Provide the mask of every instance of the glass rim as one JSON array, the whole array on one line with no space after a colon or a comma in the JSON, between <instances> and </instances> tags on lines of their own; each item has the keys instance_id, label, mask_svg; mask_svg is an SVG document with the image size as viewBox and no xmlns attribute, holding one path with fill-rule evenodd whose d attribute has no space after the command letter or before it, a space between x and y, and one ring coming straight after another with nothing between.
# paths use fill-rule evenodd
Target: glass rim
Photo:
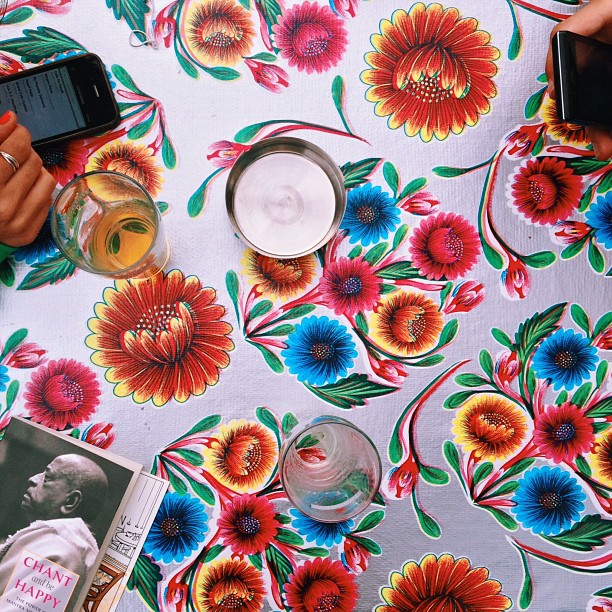
<instances>
[{"instance_id":1,"label":"glass rim","mask_svg":"<svg viewBox=\"0 0 612 612\"><path fill-rule=\"evenodd\" d=\"M151 244L142 257L131 265L115 273L111 272L102 272L95 270L88 265L86 271L90 273L105 277L118 278L123 278L125 274L137 267L149 256L155 245L158 237L161 220L161 214L152 197L148 190L139 182L126 174L111 170L93 170L77 175L62 187L62 188L55 197L51 206L51 216L50 223L52 236L55 244L62 255L75 266L80 269L85 269L75 262L73 258L66 252L61 243L57 237L58 231L55 211L59 200L68 188L79 181L89 176L103 174L116 176L131 183L136 187L141 190L152 209L155 220L155 230Z\"/></svg>"},{"instance_id":2,"label":"glass rim","mask_svg":"<svg viewBox=\"0 0 612 612\"><path fill-rule=\"evenodd\" d=\"M376 481L371 494L368 498L368 503L364 508L347 516L340 521L336 520L329 520L318 518L312 519L322 523L336 523L351 519L363 512L376 496L380 489L382 482L382 460L379 451L370 436L361 429L346 419L332 415L322 415L311 420L288 438L282 446L280 451L278 471L279 477L285 493L290 503L303 514L310 516L301 509L301 505L295 501L287 488L284 484L283 471L286 456L290 449L294 446L296 441L301 435L306 433L321 423L329 423L348 427L360 434L370 445L374 451L378 468Z\"/></svg>"}]
</instances>

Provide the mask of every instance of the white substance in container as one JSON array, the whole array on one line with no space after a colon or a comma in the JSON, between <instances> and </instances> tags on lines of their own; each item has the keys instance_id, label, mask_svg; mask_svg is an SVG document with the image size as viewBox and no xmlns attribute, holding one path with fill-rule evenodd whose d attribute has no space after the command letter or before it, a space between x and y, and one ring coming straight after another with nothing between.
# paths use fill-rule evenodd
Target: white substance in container
<instances>
[{"instance_id":1,"label":"white substance in container","mask_svg":"<svg viewBox=\"0 0 612 612\"><path fill-rule=\"evenodd\" d=\"M280 257L290 257L298 253L311 252L320 246L333 224L337 203L333 185L325 171L308 157L296 153L284 152L274 152L256 159L245 169L236 182L233 201L235 222L246 239L258 250Z\"/></svg>"}]
</instances>

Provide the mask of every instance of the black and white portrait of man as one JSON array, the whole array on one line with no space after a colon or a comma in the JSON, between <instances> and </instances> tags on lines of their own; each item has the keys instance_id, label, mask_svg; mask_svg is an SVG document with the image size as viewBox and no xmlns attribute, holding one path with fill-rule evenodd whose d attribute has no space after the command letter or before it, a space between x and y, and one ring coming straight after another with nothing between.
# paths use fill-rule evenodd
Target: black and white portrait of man
<instances>
[{"instance_id":1,"label":"black and white portrait of man","mask_svg":"<svg viewBox=\"0 0 612 612\"><path fill-rule=\"evenodd\" d=\"M0 612L14 611L16 607L4 602L19 596L28 595L24 581L15 581L14 571L24 554L32 554L32 559L43 558L66 572L66 576L78 576L73 585L74 591L70 601L74 603L88 575L97 568L102 543L114 518L123 494L132 476L132 472L80 447L75 448L71 438L64 435L51 437L44 431L36 430L28 434L28 441L19 435L6 437L0 444L0 480L8 494L0 499ZM34 570L41 571L40 566L29 560Z\"/></svg>"}]
</instances>

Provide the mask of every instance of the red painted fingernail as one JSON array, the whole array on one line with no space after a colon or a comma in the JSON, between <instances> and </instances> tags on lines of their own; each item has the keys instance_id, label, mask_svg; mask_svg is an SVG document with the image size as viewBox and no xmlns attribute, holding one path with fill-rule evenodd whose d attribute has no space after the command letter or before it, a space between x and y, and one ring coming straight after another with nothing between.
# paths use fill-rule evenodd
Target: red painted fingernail
<instances>
[{"instance_id":1,"label":"red painted fingernail","mask_svg":"<svg viewBox=\"0 0 612 612\"><path fill-rule=\"evenodd\" d=\"M0 117L0 124L4 124L8 123L11 118L12 114L11 110L7 111L1 116Z\"/></svg>"}]
</instances>

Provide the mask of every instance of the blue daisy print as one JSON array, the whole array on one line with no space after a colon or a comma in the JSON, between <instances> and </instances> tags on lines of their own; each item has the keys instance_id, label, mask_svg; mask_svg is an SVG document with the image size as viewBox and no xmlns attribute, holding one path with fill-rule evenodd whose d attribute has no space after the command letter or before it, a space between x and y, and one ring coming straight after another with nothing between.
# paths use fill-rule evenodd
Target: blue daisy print
<instances>
[{"instance_id":1,"label":"blue daisy print","mask_svg":"<svg viewBox=\"0 0 612 612\"><path fill-rule=\"evenodd\" d=\"M394 199L387 193L382 191L380 186L373 187L369 182L361 186L351 190L348 193L346 210L340 228L348 230L351 244L359 241L364 247L388 238L389 233L394 231L400 222L400 212Z\"/></svg>"},{"instance_id":2,"label":"blue daisy print","mask_svg":"<svg viewBox=\"0 0 612 612\"><path fill-rule=\"evenodd\" d=\"M580 519L580 514L585 508L584 503L586 496L576 479L571 477L567 472L558 467L552 468L548 466L540 468L532 468L518 481L519 485L513 498L517 505L511 509L524 528L533 530L533 534L554 535L571 527L571 525Z\"/></svg>"},{"instance_id":3,"label":"blue daisy print","mask_svg":"<svg viewBox=\"0 0 612 612\"><path fill-rule=\"evenodd\" d=\"M166 493L143 547L145 552L157 560L165 563L180 562L184 559L204 541L205 535L208 530L207 517L203 504L198 500L188 495L180 495L176 493Z\"/></svg>"},{"instance_id":4,"label":"blue daisy print","mask_svg":"<svg viewBox=\"0 0 612 612\"><path fill-rule=\"evenodd\" d=\"M5 366L0 365L0 391L5 391L7 387L6 383L8 383L10 379L10 377L8 374L8 368Z\"/></svg>"},{"instance_id":5,"label":"blue daisy print","mask_svg":"<svg viewBox=\"0 0 612 612\"><path fill-rule=\"evenodd\" d=\"M592 203L590 209L585 215L587 223L595 230L595 235L598 241L607 249L612 249L612 192L608 192L603 196L598 197L596 201Z\"/></svg>"},{"instance_id":6,"label":"blue daisy print","mask_svg":"<svg viewBox=\"0 0 612 612\"><path fill-rule=\"evenodd\" d=\"M355 344L345 327L335 320L331 320L326 316L319 317L313 316L304 319L287 338L287 347L281 353L291 374L296 374L299 381L313 385L321 385L334 382L340 377L346 376L348 369L353 367L354 359L358 354L355 348Z\"/></svg>"},{"instance_id":7,"label":"blue daisy print","mask_svg":"<svg viewBox=\"0 0 612 612\"><path fill-rule=\"evenodd\" d=\"M294 518L291 525L305 538L307 542L315 542L317 546L323 546L330 547L336 544L340 544L345 536L350 533L354 525L354 521L349 519L344 521L331 523L317 521L303 514L297 510L291 508L290 513Z\"/></svg>"},{"instance_id":8,"label":"blue daisy print","mask_svg":"<svg viewBox=\"0 0 612 612\"><path fill-rule=\"evenodd\" d=\"M559 329L541 343L535 352L532 361L532 366L538 378L543 379L549 379L553 384L555 391L564 388L569 391L590 377L590 372L595 370L599 359L596 348L590 345L589 340L582 335L571 330Z\"/></svg>"},{"instance_id":9,"label":"blue daisy print","mask_svg":"<svg viewBox=\"0 0 612 612\"><path fill-rule=\"evenodd\" d=\"M36 239L31 243L21 247L14 252L13 256L16 261L24 261L30 265L37 262L41 262L51 256L56 254L57 248L52 236L50 224L50 216L47 217Z\"/></svg>"}]
</instances>

